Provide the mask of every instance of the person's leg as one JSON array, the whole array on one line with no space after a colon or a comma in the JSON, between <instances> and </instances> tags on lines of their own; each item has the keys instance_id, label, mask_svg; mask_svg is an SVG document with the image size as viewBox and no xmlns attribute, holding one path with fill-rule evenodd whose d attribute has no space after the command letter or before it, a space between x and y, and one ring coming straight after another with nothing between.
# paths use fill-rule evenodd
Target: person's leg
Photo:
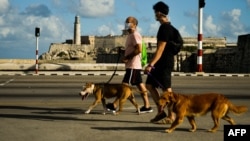
<instances>
[{"instance_id":1,"label":"person's leg","mask_svg":"<svg viewBox=\"0 0 250 141\"><path fill-rule=\"evenodd\" d=\"M138 93L140 93L144 103L144 107L143 105L140 109L141 111L139 112L144 113L146 113L153 112L152 107L151 109L148 97L147 90L143 82L141 73L141 69L133 69L130 71L130 75L128 80L125 80L124 78L123 82L126 82L130 84L131 85L136 85L139 91L141 91Z\"/></svg>"},{"instance_id":2,"label":"person's leg","mask_svg":"<svg viewBox=\"0 0 250 141\"><path fill-rule=\"evenodd\" d=\"M113 103L114 110L115 109L118 107L119 103L119 98L116 98Z\"/></svg>"},{"instance_id":3,"label":"person's leg","mask_svg":"<svg viewBox=\"0 0 250 141\"><path fill-rule=\"evenodd\" d=\"M167 107L168 113L164 119L158 121L157 123L167 124L172 123L175 119L175 115L173 111L172 110L172 105L168 105ZM172 92L172 88L166 88L168 89L162 91Z\"/></svg>"},{"instance_id":4,"label":"person's leg","mask_svg":"<svg viewBox=\"0 0 250 141\"><path fill-rule=\"evenodd\" d=\"M147 84L146 86L149 91L150 92L153 99L157 106L158 110L158 112L154 119L151 120L151 122L156 123L165 123L163 124L171 123L174 119L174 113L172 111L171 107L168 106L168 116L162 108L158 106L158 102L160 97L160 93L154 85L156 85L157 87L158 83L159 83L166 88L162 88L162 91L167 91L172 92L171 83L171 71L164 71L161 77L157 77L157 72L154 77L155 80L156 79L158 81L157 84L153 84L157 82L154 80L152 82L152 78L151 77L151 81L149 76L149 78L146 82ZM154 76L150 76L152 77Z\"/></svg>"},{"instance_id":5,"label":"person's leg","mask_svg":"<svg viewBox=\"0 0 250 141\"><path fill-rule=\"evenodd\" d=\"M172 79L171 74L171 69L166 69L165 72L164 77L165 75L165 80L164 78L163 83L165 87L165 89L162 89L164 93L164 91L170 92L174 92L173 91L171 87L172 81L171 77ZM168 107L167 105L168 113L166 120L165 118L165 123L170 123L174 121L175 117L174 113L172 112L172 108L170 104Z\"/></svg>"},{"instance_id":6,"label":"person's leg","mask_svg":"<svg viewBox=\"0 0 250 141\"><path fill-rule=\"evenodd\" d=\"M156 88L154 87L150 84L146 84L147 91L148 89L156 105L158 105L158 101L160 97L160 95Z\"/></svg>"},{"instance_id":7,"label":"person's leg","mask_svg":"<svg viewBox=\"0 0 250 141\"><path fill-rule=\"evenodd\" d=\"M154 123L159 121L163 119L167 116L166 113L159 108L158 103L160 97L160 93L158 92L157 88L156 88L153 86L149 84L147 84L146 87L149 91L155 103L157 108L157 112L156 116L152 119L151 118L150 122Z\"/></svg>"},{"instance_id":8,"label":"person's leg","mask_svg":"<svg viewBox=\"0 0 250 141\"><path fill-rule=\"evenodd\" d=\"M149 98L148 97L148 93L146 88L144 84L143 83L139 83L141 84L137 85L137 87L141 93L141 96L143 100L144 104L145 107L148 108L150 107Z\"/></svg>"},{"instance_id":9,"label":"person's leg","mask_svg":"<svg viewBox=\"0 0 250 141\"><path fill-rule=\"evenodd\" d=\"M150 104L147 90L144 84L143 83L139 83L141 84L137 85L137 87L139 90L144 103L144 106L140 108L140 112L143 113L148 113L153 112L153 110L150 106Z\"/></svg>"}]
</instances>

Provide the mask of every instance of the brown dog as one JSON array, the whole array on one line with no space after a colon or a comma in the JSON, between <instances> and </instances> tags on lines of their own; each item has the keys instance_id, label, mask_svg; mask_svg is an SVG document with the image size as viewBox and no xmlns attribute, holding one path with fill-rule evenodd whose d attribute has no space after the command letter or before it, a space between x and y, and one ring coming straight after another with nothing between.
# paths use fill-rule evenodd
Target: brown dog
<instances>
[{"instance_id":1,"label":"brown dog","mask_svg":"<svg viewBox=\"0 0 250 141\"><path fill-rule=\"evenodd\" d=\"M106 114L107 111L105 98L119 97L119 110L114 114L119 114L123 109L123 105L128 98L132 104L136 107L138 114L140 114L140 109L137 103L136 103L134 95L133 95L131 87L127 85L121 84L114 84L100 83L96 84L92 83L86 83L82 90L79 94L81 95L83 100L86 99L89 94L94 94L95 98L95 101L90 105L88 109L85 113L87 114L90 113L91 110L98 105L98 103L102 102L102 103L104 110L103 114Z\"/></svg>"},{"instance_id":2,"label":"brown dog","mask_svg":"<svg viewBox=\"0 0 250 141\"><path fill-rule=\"evenodd\" d=\"M165 130L167 133L171 133L177 126L183 122L185 116L188 120L192 127L189 131L194 132L196 129L195 116L198 116L203 115L210 111L211 111L212 118L214 122L214 127L207 131L214 132L219 128L219 123L221 118L224 120L228 121L231 125L235 124L234 120L230 117L228 115L229 111L232 111L233 113L240 114L245 112L249 109L245 106L236 106L231 103L224 95L215 93L210 93L195 95L186 95L173 93L169 92L165 92L160 98L159 101L159 105L162 109L161 110L167 105L171 105L172 107L173 112L176 114L176 118L169 129Z\"/></svg>"}]
</instances>

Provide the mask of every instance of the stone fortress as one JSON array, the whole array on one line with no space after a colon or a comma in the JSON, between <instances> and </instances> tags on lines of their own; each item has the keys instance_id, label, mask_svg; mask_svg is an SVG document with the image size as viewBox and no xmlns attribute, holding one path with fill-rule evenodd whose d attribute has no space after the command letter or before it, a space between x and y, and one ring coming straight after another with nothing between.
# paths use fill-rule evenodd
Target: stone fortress
<instances>
[{"instance_id":1,"label":"stone fortress","mask_svg":"<svg viewBox=\"0 0 250 141\"><path fill-rule=\"evenodd\" d=\"M86 63L116 63L118 56L118 48L124 48L125 41L126 37L126 31L122 31L122 35L118 36L106 35L108 36L81 36L80 23L80 17L76 15L74 26L74 39L68 39L62 43L51 43L49 51L40 55L39 59L44 60L81 60ZM247 56L250 56L250 34L246 35L239 35L237 44L227 44L226 38L222 37L221 38L215 37L203 38L203 71L206 72L234 73L250 73L250 58ZM197 37L183 37L184 41L184 49L176 56L175 69L174 71L191 72L196 72L196 59ZM153 36L143 36L143 39L147 46L149 60L156 49L156 38Z\"/></svg>"}]
</instances>

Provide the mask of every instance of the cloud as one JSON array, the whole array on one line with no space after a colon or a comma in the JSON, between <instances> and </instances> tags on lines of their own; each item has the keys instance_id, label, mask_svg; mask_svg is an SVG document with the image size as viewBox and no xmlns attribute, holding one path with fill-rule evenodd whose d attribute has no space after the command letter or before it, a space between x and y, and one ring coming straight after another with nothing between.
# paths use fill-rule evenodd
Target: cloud
<instances>
[{"instance_id":1,"label":"cloud","mask_svg":"<svg viewBox=\"0 0 250 141\"><path fill-rule=\"evenodd\" d=\"M59 0L52 0L52 1L56 6L60 6L63 2L64 3L63 1Z\"/></svg>"},{"instance_id":2,"label":"cloud","mask_svg":"<svg viewBox=\"0 0 250 141\"><path fill-rule=\"evenodd\" d=\"M223 13L221 15L220 21L215 22L213 16L210 15L205 18L204 21L203 29L204 31L204 35L208 37L227 37L227 42L237 42L237 38L239 35L246 34L247 28L248 28L246 25L242 24L240 19L241 15L241 10L239 9L231 9L233 10L221 12ZM195 25L192 27L196 30L198 30L196 25Z\"/></svg>"},{"instance_id":3,"label":"cloud","mask_svg":"<svg viewBox=\"0 0 250 141\"><path fill-rule=\"evenodd\" d=\"M124 30L124 25L120 24L117 24L115 27L113 23L107 23L109 24L104 24L98 27L96 31L94 31L95 33L95 35L100 36L115 35L121 35L122 33L123 28Z\"/></svg>"},{"instance_id":4,"label":"cloud","mask_svg":"<svg viewBox=\"0 0 250 141\"><path fill-rule=\"evenodd\" d=\"M232 9L231 11L227 12L223 12L222 15L224 18L225 19L232 20L232 22L239 22L239 18L241 14L241 10L239 9Z\"/></svg>"},{"instance_id":5,"label":"cloud","mask_svg":"<svg viewBox=\"0 0 250 141\"><path fill-rule=\"evenodd\" d=\"M216 37L217 36L218 38L218 33L220 32L221 28L217 25L214 23L213 22L213 18L211 15L209 16L205 19L204 25L204 29L203 27L205 33L210 36L215 36Z\"/></svg>"},{"instance_id":6,"label":"cloud","mask_svg":"<svg viewBox=\"0 0 250 141\"><path fill-rule=\"evenodd\" d=\"M197 19L198 16L198 12L196 11L185 11L184 14L184 16L192 18Z\"/></svg>"},{"instance_id":7,"label":"cloud","mask_svg":"<svg viewBox=\"0 0 250 141\"><path fill-rule=\"evenodd\" d=\"M89 1L83 0L79 0L79 5L76 6L79 8L74 8L78 10L76 11L80 16L87 17L95 18L96 17L101 17L109 15L112 15L114 11L114 0L87 0Z\"/></svg>"},{"instance_id":8,"label":"cloud","mask_svg":"<svg viewBox=\"0 0 250 141\"><path fill-rule=\"evenodd\" d=\"M119 31L121 31L126 27L122 24L118 24L117 27Z\"/></svg>"},{"instance_id":9,"label":"cloud","mask_svg":"<svg viewBox=\"0 0 250 141\"><path fill-rule=\"evenodd\" d=\"M4 13L8 10L10 5L9 6L9 1L7 0L0 0L0 15Z\"/></svg>"},{"instance_id":10,"label":"cloud","mask_svg":"<svg viewBox=\"0 0 250 141\"><path fill-rule=\"evenodd\" d=\"M231 41L236 41L236 40L239 35L246 34L247 28L247 26L242 24L240 20L241 12L241 10L239 9L232 9L231 11L225 12L222 13L222 17L223 21L222 23L223 29L222 33L228 37L228 40Z\"/></svg>"},{"instance_id":11,"label":"cloud","mask_svg":"<svg viewBox=\"0 0 250 141\"><path fill-rule=\"evenodd\" d=\"M2 39L10 41L22 41L32 39L34 36L34 31L35 27L40 27L41 29L41 36L43 36L43 39L49 39L53 38L58 39L58 38L62 39L66 39L64 35L69 33L68 28L64 24L62 20L55 16L42 17L33 15L13 13L8 13L10 14L7 14L1 18L0 19L0 28L5 30L0 30L0 40Z\"/></svg>"},{"instance_id":12,"label":"cloud","mask_svg":"<svg viewBox=\"0 0 250 141\"><path fill-rule=\"evenodd\" d=\"M250 7L250 0L247 0L248 7Z\"/></svg>"},{"instance_id":13,"label":"cloud","mask_svg":"<svg viewBox=\"0 0 250 141\"><path fill-rule=\"evenodd\" d=\"M126 3L124 4L130 7L134 10L138 12L140 12L139 8L136 1L130 0L125 0L124 2Z\"/></svg>"},{"instance_id":14,"label":"cloud","mask_svg":"<svg viewBox=\"0 0 250 141\"><path fill-rule=\"evenodd\" d=\"M97 31L99 35L105 36L110 34L111 35L115 34L114 33L113 29L109 26L107 25L102 25L98 27Z\"/></svg>"},{"instance_id":15,"label":"cloud","mask_svg":"<svg viewBox=\"0 0 250 141\"><path fill-rule=\"evenodd\" d=\"M186 30L186 26L182 25L184 26L182 26L178 29L182 37L190 37L191 36Z\"/></svg>"},{"instance_id":16,"label":"cloud","mask_svg":"<svg viewBox=\"0 0 250 141\"><path fill-rule=\"evenodd\" d=\"M9 6L4 15L0 15L0 49L2 53L0 55L2 57L10 57L15 58L14 55L23 58L30 58L30 55L34 55L31 51L35 49L35 27L39 27L41 34L39 42L40 50L42 52L47 52L51 43L62 42L66 39L72 39L73 33L72 35L71 29L73 29L73 24L72 27L67 27L63 20L56 16L52 16L50 10L44 5L30 5L23 11L19 11L13 7ZM37 11L33 13L32 11Z\"/></svg>"},{"instance_id":17,"label":"cloud","mask_svg":"<svg viewBox=\"0 0 250 141\"><path fill-rule=\"evenodd\" d=\"M51 15L51 12L47 6L42 4L37 4L39 5L31 5L26 8L24 12L23 12L20 14L31 15L36 16L47 17Z\"/></svg>"},{"instance_id":18,"label":"cloud","mask_svg":"<svg viewBox=\"0 0 250 141\"><path fill-rule=\"evenodd\" d=\"M160 25L159 22L155 21L155 22L150 24L149 27L148 31L148 35L155 36L156 36L158 29Z\"/></svg>"}]
</instances>

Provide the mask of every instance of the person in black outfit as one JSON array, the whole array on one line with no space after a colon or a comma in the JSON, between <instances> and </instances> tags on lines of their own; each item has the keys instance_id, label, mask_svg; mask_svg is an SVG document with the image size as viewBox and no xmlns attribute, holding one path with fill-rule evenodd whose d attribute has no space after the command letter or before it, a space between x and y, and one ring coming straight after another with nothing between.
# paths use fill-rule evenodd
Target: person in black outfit
<instances>
[{"instance_id":1,"label":"person in black outfit","mask_svg":"<svg viewBox=\"0 0 250 141\"><path fill-rule=\"evenodd\" d=\"M174 65L174 54L171 50L169 41L172 41L174 36L173 27L169 21L167 17L169 10L169 9L168 5L160 1L153 6L154 11L156 20L160 22L160 26L158 30L157 37L157 49L155 53L154 52L154 56L144 71L145 74L148 74L146 81L146 86L150 93L156 105L158 105L158 101L160 96L160 94L157 88L161 88L163 92L165 91L172 92L171 83L171 73L173 69ZM153 123L172 123L173 119L175 118L173 113L171 111L169 107L168 111L168 115L157 106L158 108L158 112L156 116L150 121Z\"/></svg>"}]
</instances>

